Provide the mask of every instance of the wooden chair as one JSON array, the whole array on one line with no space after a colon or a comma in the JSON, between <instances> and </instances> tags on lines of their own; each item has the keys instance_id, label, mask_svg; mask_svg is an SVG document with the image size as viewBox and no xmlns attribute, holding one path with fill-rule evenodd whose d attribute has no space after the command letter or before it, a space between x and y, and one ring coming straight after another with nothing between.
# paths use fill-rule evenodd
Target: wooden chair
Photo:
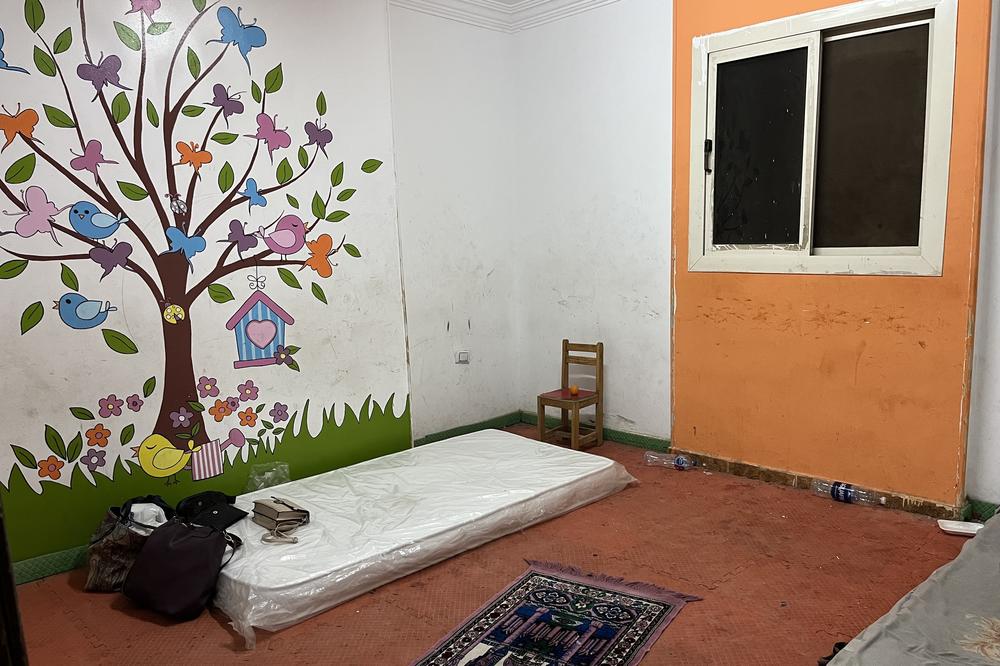
<instances>
[{"instance_id":1,"label":"wooden chair","mask_svg":"<svg viewBox=\"0 0 1000 666\"><path fill-rule=\"evenodd\" d=\"M578 450L586 446L597 446L603 443L603 343L590 344L572 343L565 338L562 343L561 389L540 394L537 399L538 421L538 439L544 441L553 434L559 439L568 439L572 449ZM571 365L593 366L596 382L594 391L580 389L578 395L570 395L570 376L569 369ZM596 409L595 423L593 428L584 428L586 434L581 434L580 410L593 405ZM553 407L561 410L561 424L555 428L547 429L545 423L545 407Z\"/></svg>"}]
</instances>

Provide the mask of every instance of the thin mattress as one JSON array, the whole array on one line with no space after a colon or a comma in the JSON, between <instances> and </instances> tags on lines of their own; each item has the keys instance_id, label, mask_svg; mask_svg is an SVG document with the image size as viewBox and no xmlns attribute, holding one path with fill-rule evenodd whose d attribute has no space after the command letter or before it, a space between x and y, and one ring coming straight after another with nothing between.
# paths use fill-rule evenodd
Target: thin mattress
<instances>
[{"instance_id":1,"label":"thin mattress","mask_svg":"<svg viewBox=\"0 0 1000 666\"><path fill-rule=\"evenodd\" d=\"M264 530L247 519L230 529L244 540L244 546L220 575L215 605L225 612L250 648L255 644L254 628L279 631L382 585L497 538L570 511L620 491L635 480L621 465L607 458L545 444L503 431L487 430L434 443L326 473L240 496L236 505L249 511L255 499L276 496L292 499L311 512L311 523L297 531L298 543L271 545L259 541Z\"/></svg>"}]
</instances>

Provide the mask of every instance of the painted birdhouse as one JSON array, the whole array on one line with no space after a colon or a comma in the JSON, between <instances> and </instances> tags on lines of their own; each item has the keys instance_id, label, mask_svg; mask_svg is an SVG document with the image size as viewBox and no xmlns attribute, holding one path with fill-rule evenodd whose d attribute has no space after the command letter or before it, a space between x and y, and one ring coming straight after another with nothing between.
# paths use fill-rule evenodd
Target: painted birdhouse
<instances>
[{"instance_id":1,"label":"painted birdhouse","mask_svg":"<svg viewBox=\"0 0 1000 666\"><path fill-rule=\"evenodd\" d=\"M234 362L234 368L240 368L272 365L277 362L275 356L277 348L285 345L285 327L294 324L294 319L262 291L256 290L227 322L227 329L234 331L239 359Z\"/></svg>"}]
</instances>

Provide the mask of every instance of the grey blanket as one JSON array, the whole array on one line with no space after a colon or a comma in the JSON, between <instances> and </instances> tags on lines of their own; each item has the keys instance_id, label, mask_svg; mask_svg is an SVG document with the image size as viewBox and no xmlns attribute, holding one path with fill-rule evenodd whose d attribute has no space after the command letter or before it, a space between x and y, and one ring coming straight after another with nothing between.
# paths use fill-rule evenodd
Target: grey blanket
<instances>
[{"instance_id":1,"label":"grey blanket","mask_svg":"<svg viewBox=\"0 0 1000 666\"><path fill-rule=\"evenodd\" d=\"M964 665L1000 666L1000 517L990 520L977 536L968 541L955 560L937 570L925 581L902 598L888 613L862 632L831 662L831 666L860 665L871 666Z\"/></svg>"}]
</instances>

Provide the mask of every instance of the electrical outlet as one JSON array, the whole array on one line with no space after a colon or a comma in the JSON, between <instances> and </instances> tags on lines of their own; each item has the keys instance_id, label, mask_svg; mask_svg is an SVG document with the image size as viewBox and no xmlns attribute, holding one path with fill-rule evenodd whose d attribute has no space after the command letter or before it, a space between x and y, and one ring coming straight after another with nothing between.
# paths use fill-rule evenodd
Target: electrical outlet
<instances>
[{"instance_id":1,"label":"electrical outlet","mask_svg":"<svg viewBox=\"0 0 1000 666\"><path fill-rule=\"evenodd\" d=\"M468 351L457 351L456 354L456 364L470 364L470 355Z\"/></svg>"}]
</instances>

